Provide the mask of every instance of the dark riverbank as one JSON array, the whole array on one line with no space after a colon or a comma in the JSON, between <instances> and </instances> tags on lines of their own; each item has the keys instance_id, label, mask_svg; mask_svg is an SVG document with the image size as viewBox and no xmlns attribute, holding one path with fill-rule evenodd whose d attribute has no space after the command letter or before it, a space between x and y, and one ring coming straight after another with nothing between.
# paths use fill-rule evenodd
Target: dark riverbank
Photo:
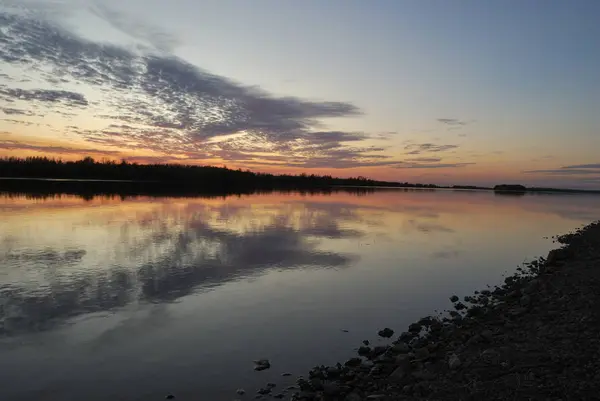
<instances>
[{"instance_id":1,"label":"dark riverbank","mask_svg":"<svg viewBox=\"0 0 600 401\"><path fill-rule=\"evenodd\" d=\"M600 393L600 249L600 223L593 223L579 231L556 238L564 247L550 252L547 257L528 264L506 279L503 285L481 291L463 298L451 297L455 310L443 315L426 317L408 327L406 332L396 333L392 345L370 347L366 340L356 357L336 366L313 368L306 377L297 379L298 388L290 398L300 400L526 400L597 400ZM258 393L270 393L271 389L266 387ZM388 332L383 331L379 335L388 336Z\"/></svg>"}]
</instances>

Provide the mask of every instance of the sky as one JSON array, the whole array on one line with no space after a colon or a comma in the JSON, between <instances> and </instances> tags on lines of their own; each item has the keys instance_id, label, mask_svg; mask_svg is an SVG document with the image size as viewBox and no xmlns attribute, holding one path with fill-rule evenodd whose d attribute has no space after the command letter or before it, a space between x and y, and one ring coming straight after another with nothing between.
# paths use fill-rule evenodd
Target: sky
<instances>
[{"instance_id":1,"label":"sky","mask_svg":"<svg viewBox=\"0 0 600 401\"><path fill-rule=\"evenodd\" d=\"M445 184L491 185L501 183L580 188L600 188L600 2L593 0L517 0L493 1L467 0L252 0L0 0L0 156L49 156L71 160L87 156L144 163L175 163L215 165L277 173L329 174L343 177L360 175L385 180Z\"/></svg>"}]
</instances>

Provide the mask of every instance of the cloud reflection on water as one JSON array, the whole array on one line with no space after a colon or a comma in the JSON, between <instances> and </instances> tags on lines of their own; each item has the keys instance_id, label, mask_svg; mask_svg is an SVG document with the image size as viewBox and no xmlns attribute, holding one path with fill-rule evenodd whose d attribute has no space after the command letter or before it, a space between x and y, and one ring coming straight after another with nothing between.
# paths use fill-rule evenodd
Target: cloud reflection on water
<instances>
[{"instance_id":1,"label":"cloud reflection on water","mask_svg":"<svg viewBox=\"0 0 600 401\"><path fill-rule=\"evenodd\" d=\"M357 256L319 249L321 241L358 238L364 234L360 230L344 228L344 213L339 205L331 204L316 210L300 205L266 205L255 209L252 204L236 205L201 202L173 205L164 200L143 205L152 205L151 210L130 212L109 208L92 217L89 210L83 209L50 222L35 221L35 215L29 222L30 227L52 230L52 224L75 227L72 232L63 238L62 250L59 243L51 248L28 235L14 238L0 249L0 264L6 272L17 274L18 278L0 285L0 298L2 302L0 333L9 334L50 329L75 316L122 307L132 302L170 302L199 290L206 290L233 280L261 274L271 269L318 268L344 268ZM87 235L97 230L108 230L114 237L112 243L91 242L80 244L89 248L66 249L79 241L73 236L83 227Z\"/></svg>"}]
</instances>

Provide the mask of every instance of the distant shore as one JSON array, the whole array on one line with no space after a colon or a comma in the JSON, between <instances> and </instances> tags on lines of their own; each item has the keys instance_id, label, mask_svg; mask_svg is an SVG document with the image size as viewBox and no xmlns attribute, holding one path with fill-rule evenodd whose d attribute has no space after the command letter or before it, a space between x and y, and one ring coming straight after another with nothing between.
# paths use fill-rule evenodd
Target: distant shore
<instances>
[{"instance_id":1,"label":"distant shore","mask_svg":"<svg viewBox=\"0 0 600 401\"><path fill-rule=\"evenodd\" d=\"M546 258L540 258L518 269L516 274L506 278L503 285L475 292L473 296L449 297L455 309L439 316L428 316L412 324L401 335L385 328L378 334L384 337L395 335L392 344L371 347L366 339L360 348L357 356L334 366L317 366L304 377L298 378L291 400L342 400L347 401L382 400L596 400L600 392L600 255L600 221L578 231L555 238L565 246L551 251ZM273 394L270 386L258 390L258 398ZM281 398L286 394L280 393L275 398Z\"/></svg>"},{"instance_id":2,"label":"distant shore","mask_svg":"<svg viewBox=\"0 0 600 401\"><path fill-rule=\"evenodd\" d=\"M97 161L90 157L77 161L65 161L41 157L19 158L0 158L0 190L11 190L16 189L35 190L36 185L40 188L65 188L73 192L76 185L89 187L93 184L100 191L117 191L130 186L141 192L196 194L209 193L251 193L255 191L274 190L323 190L334 187L400 188L430 189L491 190L500 195L518 195L528 193L579 193L600 194L600 190L565 189L528 187L511 184L502 184L492 187L465 185L443 185L375 180L360 176L344 178L312 174L268 174L224 167L169 164L144 164L109 161Z\"/></svg>"}]
</instances>

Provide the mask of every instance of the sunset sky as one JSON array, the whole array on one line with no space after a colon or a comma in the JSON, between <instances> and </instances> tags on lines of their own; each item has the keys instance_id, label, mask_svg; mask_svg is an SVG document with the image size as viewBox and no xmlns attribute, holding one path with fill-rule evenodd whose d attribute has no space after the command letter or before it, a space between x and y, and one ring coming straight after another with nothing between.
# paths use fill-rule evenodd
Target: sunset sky
<instances>
[{"instance_id":1,"label":"sunset sky","mask_svg":"<svg viewBox=\"0 0 600 401\"><path fill-rule=\"evenodd\" d=\"M76 159L85 156L129 161L222 165L259 171L328 174L425 183L489 185L502 182L600 189L600 0L517 0L493 1L469 0L250 0L0 0L0 156L46 156Z\"/></svg>"}]
</instances>

